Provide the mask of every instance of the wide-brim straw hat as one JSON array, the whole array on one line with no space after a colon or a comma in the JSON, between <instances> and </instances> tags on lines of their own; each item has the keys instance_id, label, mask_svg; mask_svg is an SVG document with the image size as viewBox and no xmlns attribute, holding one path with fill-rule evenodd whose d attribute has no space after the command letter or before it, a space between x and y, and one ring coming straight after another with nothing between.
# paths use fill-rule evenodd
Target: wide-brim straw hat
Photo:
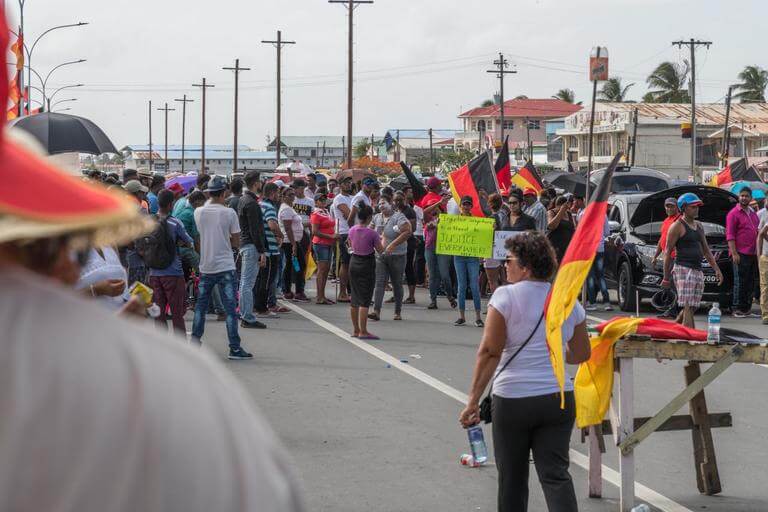
<instances>
[{"instance_id":1,"label":"wide-brim straw hat","mask_svg":"<svg viewBox=\"0 0 768 512\"><path fill-rule=\"evenodd\" d=\"M67 174L17 140L8 131L0 130L0 231L0 243L17 242L21 243L71 234L81 236L97 246L125 243L152 229L152 220L141 213L135 201L123 192L107 190L104 186ZM7 49L9 38L4 9L0 6L0 48ZM0 97L7 105L8 89L7 66L0 66Z\"/></svg>"}]
</instances>

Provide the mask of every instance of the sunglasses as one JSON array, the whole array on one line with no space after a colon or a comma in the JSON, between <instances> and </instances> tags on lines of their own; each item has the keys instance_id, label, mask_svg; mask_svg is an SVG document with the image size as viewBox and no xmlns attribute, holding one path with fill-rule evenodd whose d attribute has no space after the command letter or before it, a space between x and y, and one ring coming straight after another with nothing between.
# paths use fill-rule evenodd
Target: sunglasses
<instances>
[{"instance_id":1,"label":"sunglasses","mask_svg":"<svg viewBox=\"0 0 768 512\"><path fill-rule=\"evenodd\" d=\"M518 205L520 204L519 201L515 200L513 201L509 201L508 204L511 205Z\"/></svg>"}]
</instances>

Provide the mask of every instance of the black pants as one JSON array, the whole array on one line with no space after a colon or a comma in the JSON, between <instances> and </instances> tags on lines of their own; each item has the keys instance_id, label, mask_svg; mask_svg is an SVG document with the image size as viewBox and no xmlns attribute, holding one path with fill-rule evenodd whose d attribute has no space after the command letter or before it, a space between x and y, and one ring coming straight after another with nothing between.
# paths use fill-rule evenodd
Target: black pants
<instances>
[{"instance_id":1,"label":"black pants","mask_svg":"<svg viewBox=\"0 0 768 512\"><path fill-rule=\"evenodd\" d=\"M533 454L533 459L544 494L549 512L574 512L578 510L573 484L569 472L569 444L575 418L575 405L573 393L568 391L565 396L565 409L560 410L560 393L513 399L493 396L492 406L494 451L499 478L498 487L498 512L527 512L528 500L529 452Z\"/></svg>"},{"instance_id":2,"label":"black pants","mask_svg":"<svg viewBox=\"0 0 768 512\"><path fill-rule=\"evenodd\" d=\"M265 267L260 269L254 289L254 308L257 313L266 313L268 309L268 303L271 285L277 281L277 275L280 271L280 263L281 255L267 255L267 262Z\"/></svg>"},{"instance_id":3,"label":"black pants","mask_svg":"<svg viewBox=\"0 0 768 512\"><path fill-rule=\"evenodd\" d=\"M759 274L756 256L739 253L740 257L740 261L738 265L738 275L739 289L738 297L734 299L734 310L746 312L751 311L754 297L755 297L755 282L759 283Z\"/></svg>"},{"instance_id":4,"label":"black pants","mask_svg":"<svg viewBox=\"0 0 768 512\"><path fill-rule=\"evenodd\" d=\"M298 260L300 269L297 272L294 268L292 260L293 255L292 250L292 245L290 242L282 244L282 249L285 259L285 267L283 271L283 294L291 292L291 285L295 283L295 294L304 294L305 279L304 275L306 267L307 238L305 235L301 241L297 243L297 252L296 256Z\"/></svg>"},{"instance_id":5,"label":"black pants","mask_svg":"<svg viewBox=\"0 0 768 512\"><path fill-rule=\"evenodd\" d=\"M409 286L413 286L417 284L416 277L416 254L418 242L415 236L411 236L407 241L407 250L405 266L405 270L406 284Z\"/></svg>"},{"instance_id":6,"label":"black pants","mask_svg":"<svg viewBox=\"0 0 768 512\"><path fill-rule=\"evenodd\" d=\"M416 252L414 264L416 277L416 285L424 285L426 281L426 268L425 247L424 236L416 236Z\"/></svg>"}]
</instances>

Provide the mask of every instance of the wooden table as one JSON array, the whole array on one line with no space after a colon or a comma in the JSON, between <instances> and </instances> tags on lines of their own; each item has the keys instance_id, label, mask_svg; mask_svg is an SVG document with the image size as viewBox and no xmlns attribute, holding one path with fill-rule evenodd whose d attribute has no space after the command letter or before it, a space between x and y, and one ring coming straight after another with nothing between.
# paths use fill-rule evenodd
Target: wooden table
<instances>
[{"instance_id":1,"label":"wooden table","mask_svg":"<svg viewBox=\"0 0 768 512\"><path fill-rule=\"evenodd\" d=\"M619 471L621 476L620 493L620 512L630 512L634 505L635 490L634 486L635 472L634 449L654 431L691 430L698 490L703 494L712 495L722 492L716 461L711 429L732 426L731 413L708 413L704 389L734 363L753 363L768 364L768 344L727 344L711 345L684 341L656 340L641 336L631 336L617 342L614 349L615 370L618 374L618 400L613 396L609 413L610 419L603 422L602 426L589 427L589 493L591 497L602 497L601 461L604 450L603 434L612 434L620 453ZM687 386L651 418L635 418L633 409L634 393L633 364L635 358L679 360L689 361L684 370ZM688 402L689 415L673 415ZM699 363L714 363L702 374Z\"/></svg>"}]
</instances>

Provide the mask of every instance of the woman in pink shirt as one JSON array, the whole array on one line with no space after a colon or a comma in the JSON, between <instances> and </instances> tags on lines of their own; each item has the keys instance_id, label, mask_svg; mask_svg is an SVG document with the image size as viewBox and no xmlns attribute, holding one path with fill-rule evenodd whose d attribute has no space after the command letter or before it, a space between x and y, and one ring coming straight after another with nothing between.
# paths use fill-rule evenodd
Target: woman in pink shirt
<instances>
[{"instance_id":1,"label":"woman in pink shirt","mask_svg":"<svg viewBox=\"0 0 768 512\"><path fill-rule=\"evenodd\" d=\"M380 338L367 331L367 317L375 286L375 272L376 268L375 253L384 252L380 236L376 231L368 227L374 212L371 207L361 203L357 213L358 224L350 228L347 241L350 248L351 257L349 270L350 276L351 299L350 308L353 330L352 336L367 340L377 340Z\"/></svg>"}]
</instances>

